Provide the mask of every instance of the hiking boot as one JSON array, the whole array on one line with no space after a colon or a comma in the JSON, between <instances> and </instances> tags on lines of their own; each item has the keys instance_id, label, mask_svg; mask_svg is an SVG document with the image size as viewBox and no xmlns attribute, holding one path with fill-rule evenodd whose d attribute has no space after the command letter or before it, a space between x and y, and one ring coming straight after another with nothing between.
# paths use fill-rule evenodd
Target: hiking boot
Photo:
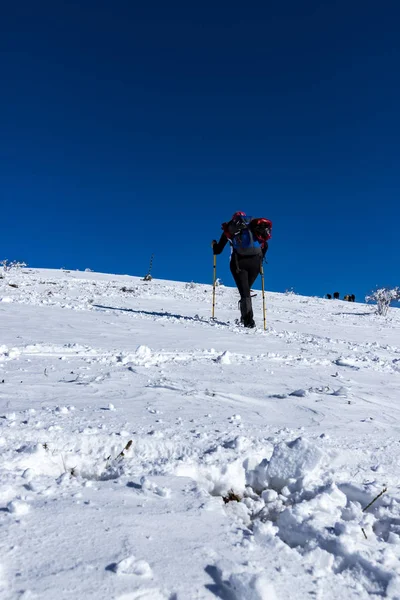
<instances>
[{"instance_id":1,"label":"hiking boot","mask_svg":"<svg viewBox=\"0 0 400 600\"><path fill-rule=\"evenodd\" d=\"M241 322L245 327L254 327L255 325L253 317L253 313L251 299L249 296L240 300Z\"/></svg>"},{"instance_id":2,"label":"hiking boot","mask_svg":"<svg viewBox=\"0 0 400 600\"><path fill-rule=\"evenodd\" d=\"M243 325L247 328L255 328L256 326L255 321L252 319L248 321L247 324Z\"/></svg>"}]
</instances>

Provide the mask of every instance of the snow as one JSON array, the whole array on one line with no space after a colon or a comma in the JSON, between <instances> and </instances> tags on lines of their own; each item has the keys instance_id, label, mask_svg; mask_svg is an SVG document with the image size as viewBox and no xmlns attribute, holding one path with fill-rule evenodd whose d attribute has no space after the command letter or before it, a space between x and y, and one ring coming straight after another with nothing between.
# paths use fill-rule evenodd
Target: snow
<instances>
[{"instance_id":1,"label":"snow","mask_svg":"<svg viewBox=\"0 0 400 600\"><path fill-rule=\"evenodd\" d=\"M231 287L217 286L216 320L211 320L211 286L156 280L147 283L136 277L24 268L4 272L0 282L0 595L4 599L191 600L222 598L229 600L296 600L310 597L360 599L373 595L400 600L400 311L392 307L385 319L374 314L374 306L267 292L267 332L262 331L262 294L253 299L258 330L237 328L237 291ZM385 488L385 493L364 510Z\"/></svg>"}]
</instances>

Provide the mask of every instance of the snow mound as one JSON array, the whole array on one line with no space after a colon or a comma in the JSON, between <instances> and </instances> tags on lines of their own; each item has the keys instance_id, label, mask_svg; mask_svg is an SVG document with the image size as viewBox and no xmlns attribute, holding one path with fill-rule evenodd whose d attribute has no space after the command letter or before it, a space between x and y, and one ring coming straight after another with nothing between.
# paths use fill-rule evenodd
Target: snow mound
<instances>
[{"instance_id":1,"label":"snow mound","mask_svg":"<svg viewBox=\"0 0 400 600\"><path fill-rule=\"evenodd\" d=\"M297 482L305 478L310 478L318 469L324 456L323 452L314 444L307 440L302 438L298 438L292 442L276 445L267 468L267 477L270 487L278 491L292 483Z\"/></svg>"},{"instance_id":2,"label":"snow mound","mask_svg":"<svg viewBox=\"0 0 400 600\"><path fill-rule=\"evenodd\" d=\"M246 572L238 574L232 574L228 581L228 587L232 592L234 594L235 600L278 600L278 597L272 584L264 574L254 574Z\"/></svg>"},{"instance_id":3,"label":"snow mound","mask_svg":"<svg viewBox=\"0 0 400 600\"><path fill-rule=\"evenodd\" d=\"M8 503L7 508L9 512L17 516L20 516L25 515L30 511L30 507L29 504L20 499L16 499Z\"/></svg>"},{"instance_id":4,"label":"snow mound","mask_svg":"<svg viewBox=\"0 0 400 600\"><path fill-rule=\"evenodd\" d=\"M152 571L149 564L144 560L137 560L134 555L131 555L111 566L110 570L114 571L118 575L128 575L133 576L137 578L143 578L147 579L152 577Z\"/></svg>"},{"instance_id":5,"label":"snow mound","mask_svg":"<svg viewBox=\"0 0 400 600\"><path fill-rule=\"evenodd\" d=\"M144 345L140 345L136 350L134 354L125 356L122 360L122 363L126 365L131 364L137 366L148 366L152 360L152 352L149 347Z\"/></svg>"},{"instance_id":6,"label":"snow mound","mask_svg":"<svg viewBox=\"0 0 400 600\"><path fill-rule=\"evenodd\" d=\"M274 446L270 459L265 458L258 464L253 469L249 469L246 474L247 483L259 493L268 488L280 493L288 486L292 489L301 486L306 482L318 477L318 472L324 457L324 453L315 443L303 438L298 438L292 441L279 443Z\"/></svg>"},{"instance_id":7,"label":"snow mound","mask_svg":"<svg viewBox=\"0 0 400 600\"><path fill-rule=\"evenodd\" d=\"M231 490L240 493L244 491L246 484L246 473L242 460L238 460L220 466L216 465L207 466L195 465L179 465L176 469L176 475L186 477L190 477L198 482L199 486L213 496L223 496Z\"/></svg>"}]
</instances>

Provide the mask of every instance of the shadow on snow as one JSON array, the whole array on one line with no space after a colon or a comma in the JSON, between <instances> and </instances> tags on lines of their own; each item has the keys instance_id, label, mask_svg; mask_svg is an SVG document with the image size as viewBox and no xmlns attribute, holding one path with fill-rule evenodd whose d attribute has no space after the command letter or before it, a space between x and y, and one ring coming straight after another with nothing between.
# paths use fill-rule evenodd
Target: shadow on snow
<instances>
[{"instance_id":1,"label":"shadow on snow","mask_svg":"<svg viewBox=\"0 0 400 600\"><path fill-rule=\"evenodd\" d=\"M193 316L194 317L189 316L171 313L166 311L162 312L141 310L137 310L129 308L112 307L108 306L93 304L93 307L98 309L118 311L150 316L170 318L187 321L197 322L209 324L224 325L225 327L228 323L220 321L210 318L203 318L197 315Z\"/></svg>"},{"instance_id":2,"label":"shadow on snow","mask_svg":"<svg viewBox=\"0 0 400 600\"><path fill-rule=\"evenodd\" d=\"M222 581L221 575L216 567L212 565L208 565L205 569L205 571L210 577L213 581L213 583L208 584L207 583L205 587L218 598L222 600L236 600L236 596L230 591L227 582Z\"/></svg>"}]
</instances>

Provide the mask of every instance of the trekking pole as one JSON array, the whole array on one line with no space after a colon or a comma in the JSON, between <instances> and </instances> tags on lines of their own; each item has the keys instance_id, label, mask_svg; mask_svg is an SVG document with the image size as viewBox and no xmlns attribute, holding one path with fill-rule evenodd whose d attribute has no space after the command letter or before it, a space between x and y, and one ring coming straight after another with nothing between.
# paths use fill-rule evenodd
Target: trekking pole
<instances>
[{"instance_id":1,"label":"trekking pole","mask_svg":"<svg viewBox=\"0 0 400 600\"><path fill-rule=\"evenodd\" d=\"M215 312L215 298L216 278L216 256L214 253L213 262L213 290L212 309L212 317L214 320Z\"/></svg>"},{"instance_id":2,"label":"trekking pole","mask_svg":"<svg viewBox=\"0 0 400 600\"><path fill-rule=\"evenodd\" d=\"M265 294L264 277L264 273L263 264L261 263L260 271L261 275L262 283L262 289L263 309L263 317L264 331L266 331L266 313Z\"/></svg>"},{"instance_id":3,"label":"trekking pole","mask_svg":"<svg viewBox=\"0 0 400 600\"><path fill-rule=\"evenodd\" d=\"M150 262L148 272L143 279L143 281L151 281L152 279L151 273L153 262L154 254L152 254L150 260Z\"/></svg>"}]
</instances>

